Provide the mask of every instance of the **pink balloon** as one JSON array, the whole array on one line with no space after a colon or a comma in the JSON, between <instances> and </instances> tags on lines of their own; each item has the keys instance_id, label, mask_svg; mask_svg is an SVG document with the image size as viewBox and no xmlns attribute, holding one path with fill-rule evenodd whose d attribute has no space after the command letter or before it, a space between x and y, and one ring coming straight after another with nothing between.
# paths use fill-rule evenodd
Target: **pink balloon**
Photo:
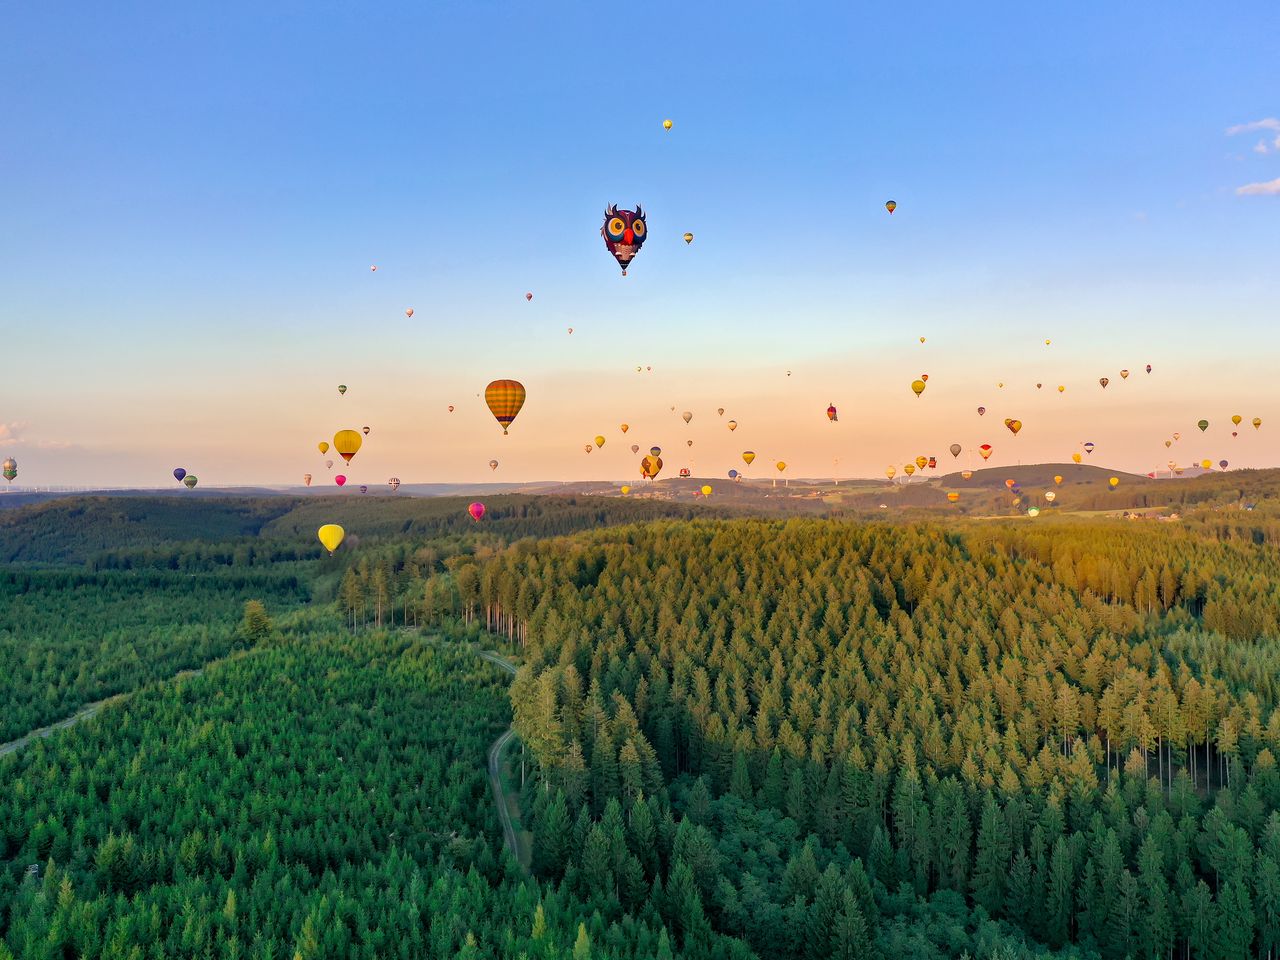
<instances>
[{"instance_id":1,"label":"pink balloon","mask_svg":"<svg viewBox=\"0 0 1280 960\"><path fill-rule=\"evenodd\" d=\"M479 521L485 514L485 507L483 503L477 502L472 502L468 508L468 512L474 521Z\"/></svg>"},{"instance_id":2,"label":"pink balloon","mask_svg":"<svg viewBox=\"0 0 1280 960\"><path fill-rule=\"evenodd\" d=\"M335 481L338 486L343 486L346 482L347 479L345 475L339 475L335 476Z\"/></svg>"}]
</instances>

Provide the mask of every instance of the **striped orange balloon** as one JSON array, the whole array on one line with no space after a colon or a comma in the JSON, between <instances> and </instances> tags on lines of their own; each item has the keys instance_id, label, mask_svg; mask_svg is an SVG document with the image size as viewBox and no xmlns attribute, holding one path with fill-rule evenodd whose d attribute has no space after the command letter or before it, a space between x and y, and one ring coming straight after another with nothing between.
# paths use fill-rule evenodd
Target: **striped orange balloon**
<instances>
[{"instance_id":1,"label":"striped orange balloon","mask_svg":"<svg viewBox=\"0 0 1280 960\"><path fill-rule=\"evenodd\" d=\"M486 388L485 394L486 402L492 414L503 428L504 435L508 433L508 428L519 413L525 401L526 393L525 387L519 382L511 379L502 379L491 382Z\"/></svg>"}]
</instances>

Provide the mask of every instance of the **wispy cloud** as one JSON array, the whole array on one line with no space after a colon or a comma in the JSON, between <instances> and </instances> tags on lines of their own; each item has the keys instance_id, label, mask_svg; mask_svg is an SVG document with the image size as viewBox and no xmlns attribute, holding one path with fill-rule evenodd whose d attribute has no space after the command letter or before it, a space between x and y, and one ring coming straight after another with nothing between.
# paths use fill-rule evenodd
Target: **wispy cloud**
<instances>
[{"instance_id":1,"label":"wispy cloud","mask_svg":"<svg viewBox=\"0 0 1280 960\"><path fill-rule=\"evenodd\" d=\"M1280 178L1271 181L1247 184L1237 188L1235 192L1239 196L1280 196Z\"/></svg>"},{"instance_id":2,"label":"wispy cloud","mask_svg":"<svg viewBox=\"0 0 1280 960\"><path fill-rule=\"evenodd\" d=\"M1253 152L1260 154L1267 154L1269 149L1265 140L1259 140L1253 148Z\"/></svg>"},{"instance_id":3,"label":"wispy cloud","mask_svg":"<svg viewBox=\"0 0 1280 960\"><path fill-rule=\"evenodd\" d=\"M1228 127L1225 133L1230 136L1242 133L1266 130L1280 132L1280 119L1274 118L1267 118L1260 120Z\"/></svg>"},{"instance_id":4,"label":"wispy cloud","mask_svg":"<svg viewBox=\"0 0 1280 960\"><path fill-rule=\"evenodd\" d=\"M27 424L23 422L0 422L0 441L18 441Z\"/></svg>"}]
</instances>

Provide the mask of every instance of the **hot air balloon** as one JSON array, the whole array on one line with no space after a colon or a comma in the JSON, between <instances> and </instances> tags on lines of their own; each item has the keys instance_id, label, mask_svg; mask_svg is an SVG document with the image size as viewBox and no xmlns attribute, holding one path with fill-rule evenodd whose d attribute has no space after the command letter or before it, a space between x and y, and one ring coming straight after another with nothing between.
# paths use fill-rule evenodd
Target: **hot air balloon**
<instances>
[{"instance_id":1,"label":"hot air balloon","mask_svg":"<svg viewBox=\"0 0 1280 960\"><path fill-rule=\"evenodd\" d=\"M367 425L362 428L363 435L367 436L370 432L371 428Z\"/></svg>"},{"instance_id":2,"label":"hot air balloon","mask_svg":"<svg viewBox=\"0 0 1280 960\"><path fill-rule=\"evenodd\" d=\"M1070 456L1074 463L1080 464L1082 460L1082 456L1079 452L1075 452Z\"/></svg>"},{"instance_id":3,"label":"hot air balloon","mask_svg":"<svg viewBox=\"0 0 1280 960\"><path fill-rule=\"evenodd\" d=\"M194 489L198 483L198 478L192 474L188 474L184 477L183 484L189 489Z\"/></svg>"},{"instance_id":4,"label":"hot air balloon","mask_svg":"<svg viewBox=\"0 0 1280 960\"><path fill-rule=\"evenodd\" d=\"M928 458L924 455L920 455L915 458L915 463L918 469L924 469L928 462Z\"/></svg>"},{"instance_id":5,"label":"hot air balloon","mask_svg":"<svg viewBox=\"0 0 1280 960\"><path fill-rule=\"evenodd\" d=\"M972 479L973 471L967 469L961 472L962 479L967 480Z\"/></svg>"},{"instance_id":6,"label":"hot air balloon","mask_svg":"<svg viewBox=\"0 0 1280 960\"><path fill-rule=\"evenodd\" d=\"M693 445L693 440L689 438L686 442L687 447L692 447Z\"/></svg>"},{"instance_id":7,"label":"hot air balloon","mask_svg":"<svg viewBox=\"0 0 1280 960\"><path fill-rule=\"evenodd\" d=\"M888 479L892 480L896 473L896 467L892 465L887 467L885 472Z\"/></svg>"},{"instance_id":8,"label":"hot air balloon","mask_svg":"<svg viewBox=\"0 0 1280 960\"><path fill-rule=\"evenodd\" d=\"M1039 508L1032 506L1027 511L1027 515L1032 518L1034 518L1038 516L1040 512Z\"/></svg>"},{"instance_id":9,"label":"hot air balloon","mask_svg":"<svg viewBox=\"0 0 1280 960\"><path fill-rule=\"evenodd\" d=\"M729 478L735 480L739 477L739 472L735 469L729 469L728 474Z\"/></svg>"},{"instance_id":10,"label":"hot air balloon","mask_svg":"<svg viewBox=\"0 0 1280 960\"><path fill-rule=\"evenodd\" d=\"M308 473L303 475L304 483L308 487L311 485L312 475Z\"/></svg>"},{"instance_id":11,"label":"hot air balloon","mask_svg":"<svg viewBox=\"0 0 1280 960\"><path fill-rule=\"evenodd\" d=\"M592 444L588 443L584 445L584 453L590 454L594 448L593 448Z\"/></svg>"},{"instance_id":12,"label":"hot air balloon","mask_svg":"<svg viewBox=\"0 0 1280 960\"><path fill-rule=\"evenodd\" d=\"M472 502L467 509L468 513L474 521L479 521L485 514L486 510L484 504L480 502Z\"/></svg>"},{"instance_id":13,"label":"hot air balloon","mask_svg":"<svg viewBox=\"0 0 1280 960\"><path fill-rule=\"evenodd\" d=\"M1129 375L1129 369L1122 369L1120 372L1122 379L1127 379Z\"/></svg>"},{"instance_id":14,"label":"hot air balloon","mask_svg":"<svg viewBox=\"0 0 1280 960\"><path fill-rule=\"evenodd\" d=\"M962 451L962 446L958 443L954 443L950 445L949 450L953 457L953 458L957 458Z\"/></svg>"},{"instance_id":15,"label":"hot air balloon","mask_svg":"<svg viewBox=\"0 0 1280 960\"><path fill-rule=\"evenodd\" d=\"M638 444L632 444L630 449L633 454L637 454L640 448Z\"/></svg>"},{"instance_id":16,"label":"hot air balloon","mask_svg":"<svg viewBox=\"0 0 1280 960\"><path fill-rule=\"evenodd\" d=\"M1254 417L1251 422L1253 427L1258 430L1262 424L1262 419L1259 417Z\"/></svg>"},{"instance_id":17,"label":"hot air balloon","mask_svg":"<svg viewBox=\"0 0 1280 960\"><path fill-rule=\"evenodd\" d=\"M1219 461L1219 468L1225 471L1229 465L1228 461L1224 459Z\"/></svg>"},{"instance_id":18,"label":"hot air balloon","mask_svg":"<svg viewBox=\"0 0 1280 960\"><path fill-rule=\"evenodd\" d=\"M960 493L953 491L947 493L946 496L947 500L953 503L957 502L960 498Z\"/></svg>"},{"instance_id":19,"label":"hot air balloon","mask_svg":"<svg viewBox=\"0 0 1280 960\"><path fill-rule=\"evenodd\" d=\"M368 490L368 489L367 485L361 485L360 487L360 491L362 494L366 494Z\"/></svg>"},{"instance_id":20,"label":"hot air balloon","mask_svg":"<svg viewBox=\"0 0 1280 960\"><path fill-rule=\"evenodd\" d=\"M567 331L569 335L572 335L574 331L574 327L569 327L568 326Z\"/></svg>"},{"instance_id":21,"label":"hot air balloon","mask_svg":"<svg viewBox=\"0 0 1280 960\"><path fill-rule=\"evenodd\" d=\"M829 421L834 422L838 422L838 415L837 410L833 404L830 403L826 411Z\"/></svg>"},{"instance_id":22,"label":"hot air balloon","mask_svg":"<svg viewBox=\"0 0 1280 960\"><path fill-rule=\"evenodd\" d=\"M1052 491L1047 491L1044 495L1047 502L1052 503L1056 500L1056 492Z\"/></svg>"},{"instance_id":23,"label":"hot air balloon","mask_svg":"<svg viewBox=\"0 0 1280 960\"><path fill-rule=\"evenodd\" d=\"M1057 389L1059 393L1063 393L1065 390L1065 385L1058 385Z\"/></svg>"},{"instance_id":24,"label":"hot air balloon","mask_svg":"<svg viewBox=\"0 0 1280 960\"><path fill-rule=\"evenodd\" d=\"M339 384L337 389L340 395L345 395L348 389L345 384Z\"/></svg>"},{"instance_id":25,"label":"hot air balloon","mask_svg":"<svg viewBox=\"0 0 1280 960\"><path fill-rule=\"evenodd\" d=\"M896 201L892 200L888 200L885 204L885 209L892 215L896 209Z\"/></svg>"},{"instance_id":26,"label":"hot air balloon","mask_svg":"<svg viewBox=\"0 0 1280 960\"><path fill-rule=\"evenodd\" d=\"M333 439L333 447L348 464L362 446L362 437L356 430L345 429L337 432Z\"/></svg>"},{"instance_id":27,"label":"hot air balloon","mask_svg":"<svg viewBox=\"0 0 1280 960\"><path fill-rule=\"evenodd\" d=\"M780 473L781 472L785 471L787 464L783 461L779 461L776 463L776 467Z\"/></svg>"},{"instance_id":28,"label":"hot air balloon","mask_svg":"<svg viewBox=\"0 0 1280 960\"><path fill-rule=\"evenodd\" d=\"M926 384L923 380L917 379L912 382L911 388L914 393L918 397L924 392Z\"/></svg>"},{"instance_id":29,"label":"hot air balloon","mask_svg":"<svg viewBox=\"0 0 1280 960\"><path fill-rule=\"evenodd\" d=\"M650 450L650 456L655 457L660 457L662 451L659 446L653 446Z\"/></svg>"},{"instance_id":30,"label":"hot air balloon","mask_svg":"<svg viewBox=\"0 0 1280 960\"><path fill-rule=\"evenodd\" d=\"M668 119L663 119L662 124L664 130L668 131L672 128L673 124L672 120Z\"/></svg>"},{"instance_id":31,"label":"hot air balloon","mask_svg":"<svg viewBox=\"0 0 1280 960\"><path fill-rule=\"evenodd\" d=\"M519 413L525 401L527 391L520 382L510 379L502 379L493 381L487 385L485 392L486 403L494 417L503 428L504 435L508 433L508 428Z\"/></svg>"},{"instance_id":32,"label":"hot air balloon","mask_svg":"<svg viewBox=\"0 0 1280 960\"><path fill-rule=\"evenodd\" d=\"M318 443L318 450L322 455L328 452L330 446L327 441L322 441Z\"/></svg>"},{"instance_id":33,"label":"hot air balloon","mask_svg":"<svg viewBox=\"0 0 1280 960\"><path fill-rule=\"evenodd\" d=\"M408 308L404 311L407 318L411 318L414 314L414 308Z\"/></svg>"},{"instance_id":34,"label":"hot air balloon","mask_svg":"<svg viewBox=\"0 0 1280 960\"><path fill-rule=\"evenodd\" d=\"M694 234L690 232L686 232L683 236L684 241L688 244L691 244L694 238Z\"/></svg>"},{"instance_id":35,"label":"hot air balloon","mask_svg":"<svg viewBox=\"0 0 1280 960\"><path fill-rule=\"evenodd\" d=\"M325 465L327 469L332 469L333 464L333 460L326 460Z\"/></svg>"},{"instance_id":36,"label":"hot air balloon","mask_svg":"<svg viewBox=\"0 0 1280 960\"><path fill-rule=\"evenodd\" d=\"M1164 441L1164 445L1169 449L1172 445L1173 441L1168 439Z\"/></svg>"},{"instance_id":37,"label":"hot air balloon","mask_svg":"<svg viewBox=\"0 0 1280 960\"><path fill-rule=\"evenodd\" d=\"M532 300L533 296L532 292L526 292L525 296L527 302Z\"/></svg>"},{"instance_id":38,"label":"hot air balloon","mask_svg":"<svg viewBox=\"0 0 1280 960\"><path fill-rule=\"evenodd\" d=\"M626 496L630 491L630 486L624 484L621 488L621 493Z\"/></svg>"},{"instance_id":39,"label":"hot air balloon","mask_svg":"<svg viewBox=\"0 0 1280 960\"><path fill-rule=\"evenodd\" d=\"M989 459L994 451L990 444L982 444L979 448L980 455L984 461Z\"/></svg>"},{"instance_id":40,"label":"hot air balloon","mask_svg":"<svg viewBox=\"0 0 1280 960\"><path fill-rule=\"evenodd\" d=\"M1015 419L1006 419L1005 422L1006 427L1016 436L1022 428L1022 421Z\"/></svg>"},{"instance_id":41,"label":"hot air balloon","mask_svg":"<svg viewBox=\"0 0 1280 960\"><path fill-rule=\"evenodd\" d=\"M620 429L623 434L627 433L629 429L629 425L625 423L620 425Z\"/></svg>"},{"instance_id":42,"label":"hot air balloon","mask_svg":"<svg viewBox=\"0 0 1280 960\"><path fill-rule=\"evenodd\" d=\"M491 459L488 463L492 471L496 471L499 465L499 461L495 459Z\"/></svg>"},{"instance_id":43,"label":"hot air balloon","mask_svg":"<svg viewBox=\"0 0 1280 960\"><path fill-rule=\"evenodd\" d=\"M1060 475L1055 475L1053 478L1055 485L1060 485L1064 478Z\"/></svg>"},{"instance_id":44,"label":"hot air balloon","mask_svg":"<svg viewBox=\"0 0 1280 960\"><path fill-rule=\"evenodd\" d=\"M1209 423L1207 420L1201 419L1197 424L1198 428L1203 432L1207 430Z\"/></svg>"},{"instance_id":45,"label":"hot air balloon","mask_svg":"<svg viewBox=\"0 0 1280 960\"><path fill-rule=\"evenodd\" d=\"M344 486L347 480L345 475L340 474L335 476L335 482L339 487Z\"/></svg>"},{"instance_id":46,"label":"hot air balloon","mask_svg":"<svg viewBox=\"0 0 1280 960\"><path fill-rule=\"evenodd\" d=\"M977 411L978 415L981 416L985 415L986 410L985 406L978 406Z\"/></svg>"},{"instance_id":47,"label":"hot air balloon","mask_svg":"<svg viewBox=\"0 0 1280 960\"><path fill-rule=\"evenodd\" d=\"M1046 344L1044 345L1049 345L1051 344L1051 340L1049 339L1045 339L1044 343Z\"/></svg>"},{"instance_id":48,"label":"hot air balloon","mask_svg":"<svg viewBox=\"0 0 1280 960\"><path fill-rule=\"evenodd\" d=\"M927 383L929 379L929 375L927 373L923 373L919 376L921 380Z\"/></svg>"},{"instance_id":49,"label":"hot air balloon","mask_svg":"<svg viewBox=\"0 0 1280 960\"><path fill-rule=\"evenodd\" d=\"M701 488L701 493L704 497L712 495L713 489L710 485L703 485Z\"/></svg>"},{"instance_id":50,"label":"hot air balloon","mask_svg":"<svg viewBox=\"0 0 1280 960\"><path fill-rule=\"evenodd\" d=\"M1005 484L1008 489L1013 490L1016 485L1017 487L1017 481L1011 478L1010 479L1006 479Z\"/></svg>"},{"instance_id":51,"label":"hot air balloon","mask_svg":"<svg viewBox=\"0 0 1280 960\"><path fill-rule=\"evenodd\" d=\"M1042 389L1043 384L1038 382L1035 386L1037 390Z\"/></svg>"},{"instance_id":52,"label":"hot air balloon","mask_svg":"<svg viewBox=\"0 0 1280 960\"><path fill-rule=\"evenodd\" d=\"M14 458L10 457L4 460L2 466L2 474L8 483L13 481L16 477L18 473L17 466L17 462Z\"/></svg>"},{"instance_id":53,"label":"hot air balloon","mask_svg":"<svg viewBox=\"0 0 1280 960\"><path fill-rule=\"evenodd\" d=\"M1120 482L1119 478L1113 476L1108 480L1109 486L1113 489L1117 487Z\"/></svg>"},{"instance_id":54,"label":"hot air balloon","mask_svg":"<svg viewBox=\"0 0 1280 960\"><path fill-rule=\"evenodd\" d=\"M686 424L690 423L693 415L691 411L684 411L682 414L682 418Z\"/></svg>"},{"instance_id":55,"label":"hot air balloon","mask_svg":"<svg viewBox=\"0 0 1280 960\"><path fill-rule=\"evenodd\" d=\"M913 475L916 469L916 468L914 463L905 464L903 468L905 473L909 476Z\"/></svg>"},{"instance_id":56,"label":"hot air balloon","mask_svg":"<svg viewBox=\"0 0 1280 960\"><path fill-rule=\"evenodd\" d=\"M641 207L637 205L635 210L621 210L615 205L606 206L604 224L600 230L607 249L614 257L622 269L622 275L626 276L627 267L639 252L646 238L647 232L645 217Z\"/></svg>"},{"instance_id":57,"label":"hot air balloon","mask_svg":"<svg viewBox=\"0 0 1280 960\"><path fill-rule=\"evenodd\" d=\"M344 540L345 536L344 528L336 524L325 524L318 529L317 534L319 540L331 556Z\"/></svg>"},{"instance_id":58,"label":"hot air balloon","mask_svg":"<svg viewBox=\"0 0 1280 960\"><path fill-rule=\"evenodd\" d=\"M641 474L643 479L653 479L657 477L662 468L663 463L660 457L651 455L643 458L641 464Z\"/></svg>"},{"instance_id":59,"label":"hot air balloon","mask_svg":"<svg viewBox=\"0 0 1280 960\"><path fill-rule=\"evenodd\" d=\"M1101 377L1099 381L1100 385L1104 389L1108 386L1109 382L1109 378L1105 377Z\"/></svg>"},{"instance_id":60,"label":"hot air balloon","mask_svg":"<svg viewBox=\"0 0 1280 960\"><path fill-rule=\"evenodd\" d=\"M173 475L176 481L181 482L186 474L186 470L180 467L173 470Z\"/></svg>"},{"instance_id":61,"label":"hot air balloon","mask_svg":"<svg viewBox=\"0 0 1280 960\"><path fill-rule=\"evenodd\" d=\"M1087 454L1091 454L1095 448L1095 444L1092 442L1085 442L1083 445L1084 452Z\"/></svg>"},{"instance_id":62,"label":"hot air balloon","mask_svg":"<svg viewBox=\"0 0 1280 960\"><path fill-rule=\"evenodd\" d=\"M1147 373L1149 374L1153 371L1151 370L1153 369L1151 364L1147 364L1145 368Z\"/></svg>"},{"instance_id":63,"label":"hot air balloon","mask_svg":"<svg viewBox=\"0 0 1280 960\"><path fill-rule=\"evenodd\" d=\"M378 268L377 269L377 265L371 265L370 267L370 271L372 272L376 272Z\"/></svg>"},{"instance_id":64,"label":"hot air balloon","mask_svg":"<svg viewBox=\"0 0 1280 960\"><path fill-rule=\"evenodd\" d=\"M605 442L605 437L601 435L597 435L594 439L594 441L597 447L602 447Z\"/></svg>"},{"instance_id":65,"label":"hot air balloon","mask_svg":"<svg viewBox=\"0 0 1280 960\"><path fill-rule=\"evenodd\" d=\"M1180 440L1180 432L1176 432L1172 435L1175 442Z\"/></svg>"},{"instance_id":66,"label":"hot air balloon","mask_svg":"<svg viewBox=\"0 0 1280 960\"><path fill-rule=\"evenodd\" d=\"M1242 416L1237 414L1232 416L1231 419L1233 425L1239 426L1243 420Z\"/></svg>"},{"instance_id":67,"label":"hot air balloon","mask_svg":"<svg viewBox=\"0 0 1280 960\"><path fill-rule=\"evenodd\" d=\"M742 458L748 466L752 463L756 456L755 452L750 450L742 452Z\"/></svg>"},{"instance_id":68,"label":"hot air balloon","mask_svg":"<svg viewBox=\"0 0 1280 960\"><path fill-rule=\"evenodd\" d=\"M450 404L447 408L450 413L454 412L455 408L454 405Z\"/></svg>"},{"instance_id":69,"label":"hot air balloon","mask_svg":"<svg viewBox=\"0 0 1280 960\"><path fill-rule=\"evenodd\" d=\"M927 461L929 469L936 469L937 463L936 457L930 456Z\"/></svg>"},{"instance_id":70,"label":"hot air balloon","mask_svg":"<svg viewBox=\"0 0 1280 960\"><path fill-rule=\"evenodd\" d=\"M736 430L738 426L737 420L730 420L727 424L728 429L732 432Z\"/></svg>"},{"instance_id":71,"label":"hot air balloon","mask_svg":"<svg viewBox=\"0 0 1280 960\"><path fill-rule=\"evenodd\" d=\"M724 415L725 409L726 408L718 408L717 411L718 415L722 417Z\"/></svg>"}]
</instances>

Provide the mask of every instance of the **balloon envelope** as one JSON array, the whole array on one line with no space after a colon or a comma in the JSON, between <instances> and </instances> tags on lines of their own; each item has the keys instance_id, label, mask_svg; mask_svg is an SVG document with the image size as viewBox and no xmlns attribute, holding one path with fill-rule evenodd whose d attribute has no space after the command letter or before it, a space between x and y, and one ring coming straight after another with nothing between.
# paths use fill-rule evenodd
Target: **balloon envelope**
<instances>
[{"instance_id":1,"label":"balloon envelope","mask_svg":"<svg viewBox=\"0 0 1280 960\"><path fill-rule=\"evenodd\" d=\"M962 451L962 446L958 443L954 443L950 445L949 450L953 457L953 458L957 458Z\"/></svg>"},{"instance_id":2,"label":"balloon envelope","mask_svg":"<svg viewBox=\"0 0 1280 960\"><path fill-rule=\"evenodd\" d=\"M743 451L742 458L748 466L752 463L756 456L755 451Z\"/></svg>"},{"instance_id":3,"label":"balloon envelope","mask_svg":"<svg viewBox=\"0 0 1280 960\"><path fill-rule=\"evenodd\" d=\"M703 485L701 488L701 492L703 496L709 496L713 493L713 488L709 485Z\"/></svg>"},{"instance_id":4,"label":"balloon envelope","mask_svg":"<svg viewBox=\"0 0 1280 960\"><path fill-rule=\"evenodd\" d=\"M173 470L173 475L175 479L180 483L186 475L186 470L180 467Z\"/></svg>"},{"instance_id":5,"label":"balloon envelope","mask_svg":"<svg viewBox=\"0 0 1280 960\"><path fill-rule=\"evenodd\" d=\"M328 452L330 446L327 441L322 441L318 443L318 450L322 455Z\"/></svg>"},{"instance_id":6,"label":"balloon envelope","mask_svg":"<svg viewBox=\"0 0 1280 960\"><path fill-rule=\"evenodd\" d=\"M468 507L468 513L474 521L478 521L485 515L486 509L483 503L479 502L473 502Z\"/></svg>"},{"instance_id":7,"label":"balloon envelope","mask_svg":"<svg viewBox=\"0 0 1280 960\"><path fill-rule=\"evenodd\" d=\"M918 398L924 391L926 386L924 380L917 379L912 382L911 388Z\"/></svg>"},{"instance_id":8,"label":"balloon envelope","mask_svg":"<svg viewBox=\"0 0 1280 960\"><path fill-rule=\"evenodd\" d=\"M319 540L331 556L344 540L346 532L342 526L335 524L325 524L318 529L317 534Z\"/></svg>"},{"instance_id":9,"label":"balloon envelope","mask_svg":"<svg viewBox=\"0 0 1280 960\"><path fill-rule=\"evenodd\" d=\"M504 435L522 408L526 398L526 389L520 382L510 379L501 379L490 382L485 391L486 402L492 414L503 428Z\"/></svg>"},{"instance_id":10,"label":"balloon envelope","mask_svg":"<svg viewBox=\"0 0 1280 960\"><path fill-rule=\"evenodd\" d=\"M189 489L194 489L198 482L198 478L191 474L187 474L182 481L185 486Z\"/></svg>"},{"instance_id":11,"label":"balloon envelope","mask_svg":"<svg viewBox=\"0 0 1280 960\"><path fill-rule=\"evenodd\" d=\"M333 447L346 462L350 462L362 445L362 438L359 432L349 429L337 431L333 439Z\"/></svg>"},{"instance_id":12,"label":"balloon envelope","mask_svg":"<svg viewBox=\"0 0 1280 960\"><path fill-rule=\"evenodd\" d=\"M335 476L335 483L340 487L345 485L347 479L345 475L340 474Z\"/></svg>"}]
</instances>

